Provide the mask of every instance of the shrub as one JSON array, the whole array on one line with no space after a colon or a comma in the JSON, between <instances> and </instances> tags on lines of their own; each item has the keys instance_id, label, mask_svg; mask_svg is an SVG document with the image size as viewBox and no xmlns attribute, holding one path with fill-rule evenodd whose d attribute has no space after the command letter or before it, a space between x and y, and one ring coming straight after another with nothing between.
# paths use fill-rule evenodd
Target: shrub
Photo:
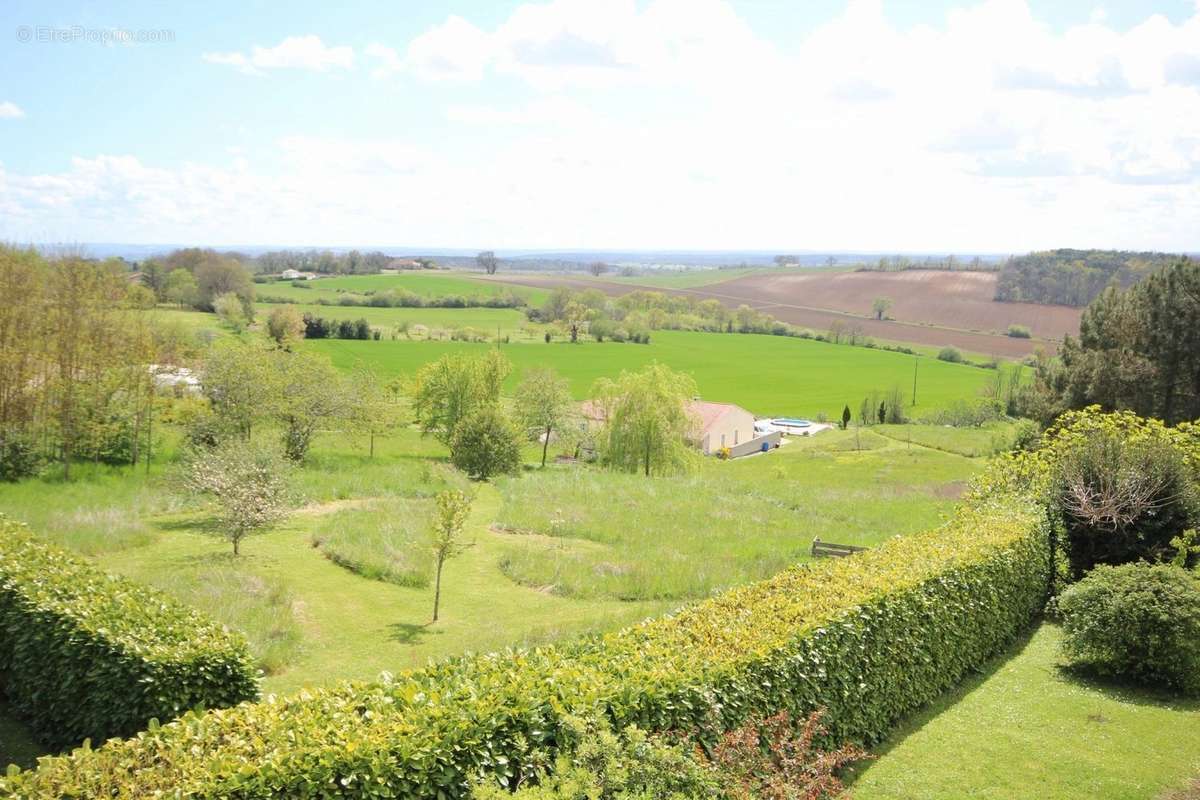
<instances>
[{"instance_id":1,"label":"shrub","mask_svg":"<svg viewBox=\"0 0 1200 800\"><path fill-rule=\"evenodd\" d=\"M1178 566L1139 563L1119 566L1100 566L1065 591L1058 600L1064 630L1063 653L1070 664L1098 675L1121 678L1154 686L1162 686L1200 695L1200 584L1194 576Z\"/></svg>"},{"instance_id":2,"label":"shrub","mask_svg":"<svg viewBox=\"0 0 1200 800\"><path fill-rule=\"evenodd\" d=\"M940 360L952 363L964 363L964 358L960 350L952 346L946 346L939 351L937 357Z\"/></svg>"},{"instance_id":3,"label":"shrub","mask_svg":"<svg viewBox=\"0 0 1200 800\"><path fill-rule=\"evenodd\" d=\"M842 796L844 787L835 772L848 765L871 756L855 745L843 745L832 751L823 751L818 742L827 733L821 722L823 712L819 710L811 713L798 730L787 712L781 712L765 719L753 718L737 729L724 735L713 751L712 763L725 778L724 783L733 787L730 793L735 800L817 800Z\"/></svg>"},{"instance_id":4,"label":"shrub","mask_svg":"<svg viewBox=\"0 0 1200 800\"><path fill-rule=\"evenodd\" d=\"M618 737L603 718L593 723L569 716L564 720L562 752L555 761L553 770L541 775L539 783L512 793L492 779L477 787L471 796L475 800L657 800L695 800L726 797L717 774L700 763L681 745L672 745L650 736L635 726L629 726Z\"/></svg>"},{"instance_id":5,"label":"shrub","mask_svg":"<svg viewBox=\"0 0 1200 800\"><path fill-rule=\"evenodd\" d=\"M481 408L469 415L458 425L451 443L451 462L473 479L485 480L495 475L514 472L521 466L520 433L499 409L489 405Z\"/></svg>"},{"instance_id":6,"label":"shrub","mask_svg":"<svg viewBox=\"0 0 1200 800\"><path fill-rule=\"evenodd\" d=\"M1030 339L1032 334L1030 328L1026 326L1017 324L1012 324L1008 326L1007 333L1008 336L1014 338Z\"/></svg>"},{"instance_id":7,"label":"shrub","mask_svg":"<svg viewBox=\"0 0 1200 800\"><path fill-rule=\"evenodd\" d=\"M0 430L0 482L11 482L35 475L39 472L45 461L34 437L22 431L12 430Z\"/></svg>"},{"instance_id":8,"label":"shrub","mask_svg":"<svg viewBox=\"0 0 1200 800\"><path fill-rule=\"evenodd\" d=\"M53 747L74 746L86 738L98 741L114 736L126 736L144 728L151 719L168 720L198 706L225 707L258 696L257 673L244 640L194 611L149 588L105 574L63 550L37 541L24 527L0 518L0 667L7 701L16 714L27 720L40 739Z\"/></svg>"},{"instance_id":9,"label":"shrub","mask_svg":"<svg viewBox=\"0 0 1200 800\"><path fill-rule=\"evenodd\" d=\"M548 647L458 658L369 684L346 684L197 715L94 750L42 761L38 770L0 778L0 791L28 798L107 795L265 798L305 796L446 798L465 796L476 780L491 776L513 788L543 768L566 735L566 717L605 713L619 731L632 724L647 732L730 730L751 717L785 711L797 718L823 706L832 741L878 741L896 720L931 700L1010 643L1042 608L1048 581L1047 539L1042 514L1029 502L997 494L966 509L937 531L895 538L865 553L793 569L622 631Z\"/></svg>"}]
</instances>

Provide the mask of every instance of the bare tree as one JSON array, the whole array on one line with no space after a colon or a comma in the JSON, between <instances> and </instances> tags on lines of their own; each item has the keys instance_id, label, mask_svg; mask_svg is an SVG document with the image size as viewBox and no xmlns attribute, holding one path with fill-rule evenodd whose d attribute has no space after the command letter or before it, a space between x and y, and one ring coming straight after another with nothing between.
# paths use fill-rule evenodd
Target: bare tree
<instances>
[{"instance_id":1,"label":"bare tree","mask_svg":"<svg viewBox=\"0 0 1200 800\"><path fill-rule=\"evenodd\" d=\"M588 269L592 275L598 277L608 272L609 268L608 264L602 261L596 261L589 264Z\"/></svg>"},{"instance_id":2,"label":"bare tree","mask_svg":"<svg viewBox=\"0 0 1200 800\"><path fill-rule=\"evenodd\" d=\"M493 251L489 250L480 252L476 257L476 261L479 266L485 270L488 275L495 274L498 268L499 260Z\"/></svg>"}]
</instances>

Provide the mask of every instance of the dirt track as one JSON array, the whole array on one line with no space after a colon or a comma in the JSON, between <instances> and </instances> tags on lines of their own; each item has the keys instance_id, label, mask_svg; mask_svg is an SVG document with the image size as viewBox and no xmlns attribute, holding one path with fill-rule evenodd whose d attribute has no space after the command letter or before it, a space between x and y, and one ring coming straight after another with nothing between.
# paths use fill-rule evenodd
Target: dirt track
<instances>
[{"instance_id":1,"label":"dirt track","mask_svg":"<svg viewBox=\"0 0 1200 800\"><path fill-rule=\"evenodd\" d=\"M969 351L1005 357L1025 356L1039 345L1052 352L1065 333L1077 334L1081 309L1025 303L1002 303L994 301L995 273L957 272L915 270L895 273L867 272L824 272L751 275L695 289L667 289L579 277L552 275L509 274L493 278L505 282L549 288L564 286L574 289L595 288L617 297L640 288L717 299L730 308L745 304L772 314L775 318L819 332L826 331L835 323L858 328L870 337L935 346L953 345ZM872 302L882 295L894 301L885 321L871 317ZM1004 334L1010 324L1026 325L1033 333L1035 339L1014 339Z\"/></svg>"}]
</instances>

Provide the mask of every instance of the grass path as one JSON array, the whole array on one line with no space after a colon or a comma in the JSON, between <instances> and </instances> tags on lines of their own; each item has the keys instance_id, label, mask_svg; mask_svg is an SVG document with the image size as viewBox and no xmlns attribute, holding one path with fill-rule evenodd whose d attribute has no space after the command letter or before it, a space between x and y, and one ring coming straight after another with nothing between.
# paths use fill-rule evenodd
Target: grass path
<instances>
[{"instance_id":1,"label":"grass path","mask_svg":"<svg viewBox=\"0 0 1200 800\"><path fill-rule=\"evenodd\" d=\"M1070 798L1103 798L1107 800L1154 800L1184 786L1200 772L1200 703L1086 681L1064 672L1055 666L1061 634L1057 626L1047 623L984 669L983 675L969 680L899 727L885 744L877 761L868 762L851 788L856 800L918 800L965 797L1001 800L1066 800Z\"/></svg>"},{"instance_id":2,"label":"grass path","mask_svg":"<svg viewBox=\"0 0 1200 800\"><path fill-rule=\"evenodd\" d=\"M239 566L287 585L293 594L292 610L304 630L304 643L297 657L283 671L266 678L264 692L284 692L341 679L372 679L385 670L395 672L455 653L498 649L508 645L542 643L570 633L622 625L663 611L666 604L566 599L516 585L501 573L497 564L507 548L523 546L518 537L501 536L489 530L499 508L499 495L490 484L477 485L477 496L467 525L476 545L445 567L440 622L428 625L432 606L432 588L418 589L365 579L331 562L309 543L307 528L320 514L295 515L287 527L244 541ZM228 544L203 534L177 529L166 531L156 545L105 555L99 560L107 568L145 580L157 572L196 563L229 561Z\"/></svg>"}]
</instances>

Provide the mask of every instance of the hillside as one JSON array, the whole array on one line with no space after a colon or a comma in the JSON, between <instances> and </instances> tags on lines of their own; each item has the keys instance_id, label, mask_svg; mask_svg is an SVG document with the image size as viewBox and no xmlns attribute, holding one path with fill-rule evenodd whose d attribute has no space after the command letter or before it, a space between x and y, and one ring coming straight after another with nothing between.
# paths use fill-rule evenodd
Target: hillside
<instances>
[{"instance_id":1,"label":"hillside","mask_svg":"<svg viewBox=\"0 0 1200 800\"><path fill-rule=\"evenodd\" d=\"M1002 302L1058 304L1077 307L1084 307L1109 285L1128 287L1155 271L1178 259L1179 255L1159 252L1138 252L1107 250L1081 250L1065 248L1031 253L1009 259L1003 266L996 284L995 299Z\"/></svg>"}]
</instances>

